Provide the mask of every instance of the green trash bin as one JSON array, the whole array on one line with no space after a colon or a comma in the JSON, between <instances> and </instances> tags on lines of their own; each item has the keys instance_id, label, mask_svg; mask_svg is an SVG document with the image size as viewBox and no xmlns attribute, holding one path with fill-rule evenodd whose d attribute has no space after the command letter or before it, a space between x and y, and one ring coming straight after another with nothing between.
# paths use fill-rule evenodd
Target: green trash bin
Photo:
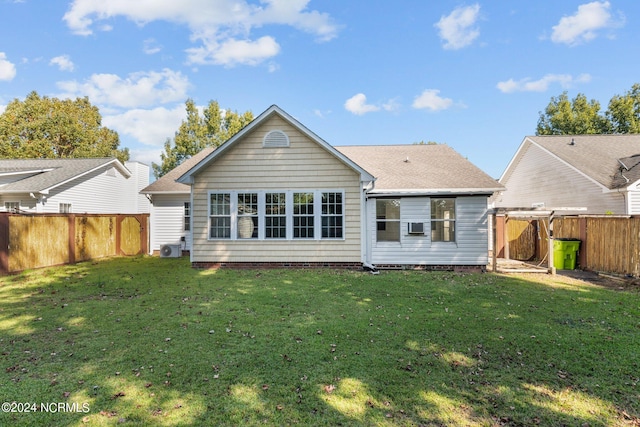
<instances>
[{"instance_id":1,"label":"green trash bin","mask_svg":"<svg viewBox=\"0 0 640 427\"><path fill-rule=\"evenodd\" d=\"M554 240L553 253L554 260L553 264L556 269L567 270L575 270L577 253L580 245L580 240L566 239L559 238Z\"/></svg>"}]
</instances>

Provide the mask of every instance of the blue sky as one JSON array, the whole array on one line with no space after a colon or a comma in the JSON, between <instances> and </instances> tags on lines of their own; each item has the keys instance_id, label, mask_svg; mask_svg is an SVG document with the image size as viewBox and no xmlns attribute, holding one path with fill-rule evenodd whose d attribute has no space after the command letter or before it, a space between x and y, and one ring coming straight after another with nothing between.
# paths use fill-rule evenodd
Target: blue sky
<instances>
[{"instance_id":1,"label":"blue sky","mask_svg":"<svg viewBox=\"0 0 640 427\"><path fill-rule=\"evenodd\" d=\"M122 147L129 147L133 159L146 163L157 162L166 138L173 136L184 116L184 101L190 97L201 107L216 99L222 107L259 114L275 103L332 145L409 144L420 141L446 143L490 175L498 179L524 137L534 133L539 115L553 97L566 90L571 98L580 93L600 102L604 111L612 95L623 94L640 81L640 3L636 0L586 1L560 0L505 1L341 0L55 0L0 0L0 112L13 98L23 99L31 91L58 98L85 96L100 109L104 125L119 132Z\"/></svg>"}]
</instances>

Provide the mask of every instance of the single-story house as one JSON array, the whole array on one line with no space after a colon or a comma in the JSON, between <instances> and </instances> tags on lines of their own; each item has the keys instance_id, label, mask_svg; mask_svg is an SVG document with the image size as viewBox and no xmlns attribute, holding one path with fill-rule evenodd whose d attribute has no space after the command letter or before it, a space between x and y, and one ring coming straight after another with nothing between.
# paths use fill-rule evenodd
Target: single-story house
<instances>
[{"instance_id":1,"label":"single-story house","mask_svg":"<svg viewBox=\"0 0 640 427\"><path fill-rule=\"evenodd\" d=\"M138 162L126 162L125 166L116 158L84 158L80 159L8 159L0 160L0 211L32 213L148 213L150 204L147 198L139 192L149 184L149 166Z\"/></svg>"},{"instance_id":2,"label":"single-story house","mask_svg":"<svg viewBox=\"0 0 640 427\"><path fill-rule=\"evenodd\" d=\"M494 207L508 209L536 208L549 210L562 209L562 214L601 214L634 215L640 214L640 135L574 135L528 136L524 138L517 151L498 181L507 188L495 194L493 199ZM572 212L571 208L582 208Z\"/></svg>"},{"instance_id":3,"label":"single-story house","mask_svg":"<svg viewBox=\"0 0 640 427\"><path fill-rule=\"evenodd\" d=\"M177 178L177 182L190 186L189 215L191 240L190 255L192 264L197 267L225 265L340 266L451 268L484 268L488 262L488 198L502 186L446 145L364 146L335 148L312 132L275 104L258 116L247 126L215 150L205 153Z\"/></svg>"}]
</instances>

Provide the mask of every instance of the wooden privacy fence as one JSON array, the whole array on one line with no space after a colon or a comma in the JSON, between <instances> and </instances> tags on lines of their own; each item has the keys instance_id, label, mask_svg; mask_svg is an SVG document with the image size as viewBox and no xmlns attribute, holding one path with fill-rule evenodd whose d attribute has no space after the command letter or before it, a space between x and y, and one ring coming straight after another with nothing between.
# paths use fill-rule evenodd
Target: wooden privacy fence
<instances>
[{"instance_id":1,"label":"wooden privacy fence","mask_svg":"<svg viewBox=\"0 0 640 427\"><path fill-rule=\"evenodd\" d=\"M2 212L0 216L0 274L6 274L34 268L71 263L104 257L134 255L148 252L148 244L149 214L44 214L22 215Z\"/></svg>"},{"instance_id":2,"label":"wooden privacy fence","mask_svg":"<svg viewBox=\"0 0 640 427\"><path fill-rule=\"evenodd\" d=\"M581 240L577 261L577 268L588 270L636 276L640 276L640 217L586 216L567 216L563 217L555 217L553 221L553 237ZM540 261L545 262L548 251L548 234L549 226L548 219L543 218L533 219L517 219L499 215L496 219L496 250L499 257L529 261Z\"/></svg>"}]
</instances>

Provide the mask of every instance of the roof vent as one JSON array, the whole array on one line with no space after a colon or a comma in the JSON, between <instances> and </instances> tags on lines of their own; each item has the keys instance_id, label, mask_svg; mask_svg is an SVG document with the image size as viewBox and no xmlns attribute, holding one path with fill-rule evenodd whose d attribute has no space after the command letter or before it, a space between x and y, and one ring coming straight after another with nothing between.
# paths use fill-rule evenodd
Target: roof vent
<instances>
[{"instance_id":1,"label":"roof vent","mask_svg":"<svg viewBox=\"0 0 640 427\"><path fill-rule=\"evenodd\" d=\"M290 143L288 136L284 132L280 130L274 130L269 132L264 136L263 143L263 147L289 147Z\"/></svg>"}]
</instances>

